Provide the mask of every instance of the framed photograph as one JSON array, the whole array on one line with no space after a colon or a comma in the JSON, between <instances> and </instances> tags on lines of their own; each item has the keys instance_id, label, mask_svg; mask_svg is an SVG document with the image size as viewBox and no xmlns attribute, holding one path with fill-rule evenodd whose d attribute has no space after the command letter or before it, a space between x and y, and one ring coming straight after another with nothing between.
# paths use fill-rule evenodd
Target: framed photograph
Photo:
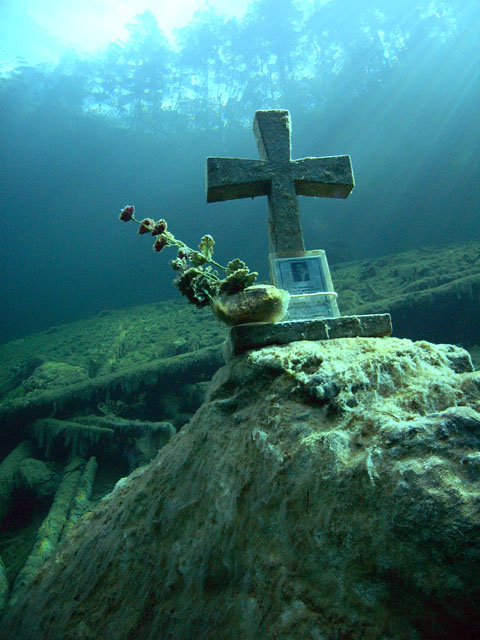
<instances>
[{"instance_id":1,"label":"framed photograph","mask_svg":"<svg viewBox=\"0 0 480 640\"><path fill-rule=\"evenodd\" d=\"M334 291L325 251L321 250L281 253L270 254L269 259L272 278L274 285L289 292L291 296L287 313L286 320L322 317L340 317L336 300L337 295Z\"/></svg>"}]
</instances>

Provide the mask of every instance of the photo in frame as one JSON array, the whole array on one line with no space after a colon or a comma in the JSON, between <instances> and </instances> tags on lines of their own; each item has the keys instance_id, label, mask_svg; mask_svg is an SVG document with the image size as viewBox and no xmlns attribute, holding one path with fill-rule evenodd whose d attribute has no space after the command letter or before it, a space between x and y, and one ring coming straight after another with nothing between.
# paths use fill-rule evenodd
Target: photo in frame
<instances>
[{"instance_id":1,"label":"photo in frame","mask_svg":"<svg viewBox=\"0 0 480 640\"><path fill-rule=\"evenodd\" d=\"M269 259L273 283L276 287L286 290L290 293L290 303L284 320L294 320L325 317L340 317L336 299L337 295L334 291L327 260L325 250L313 250L302 252L290 252L270 254Z\"/></svg>"}]
</instances>

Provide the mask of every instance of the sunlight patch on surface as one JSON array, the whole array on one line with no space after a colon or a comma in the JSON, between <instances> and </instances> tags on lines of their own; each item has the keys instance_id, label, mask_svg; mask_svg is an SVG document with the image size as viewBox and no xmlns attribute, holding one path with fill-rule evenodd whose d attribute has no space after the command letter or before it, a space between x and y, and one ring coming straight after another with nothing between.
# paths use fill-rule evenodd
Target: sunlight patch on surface
<instances>
[{"instance_id":1,"label":"sunlight patch on surface","mask_svg":"<svg viewBox=\"0 0 480 640\"><path fill-rule=\"evenodd\" d=\"M91 55L112 42L124 39L128 35L125 25L133 20L135 16L148 10L154 14L162 31L169 37L173 37L174 29L187 25L192 19L196 11L207 6L206 0L178 0L174 2L170 0L86 0L68 3L63 0L5 0L0 7L0 24L2 28L2 43L0 43L0 64L4 65L10 60L20 57L31 63L55 61L69 49ZM208 6L218 10L228 16L242 16L250 0L238 0L234 3L229 0L209 0Z\"/></svg>"}]
</instances>

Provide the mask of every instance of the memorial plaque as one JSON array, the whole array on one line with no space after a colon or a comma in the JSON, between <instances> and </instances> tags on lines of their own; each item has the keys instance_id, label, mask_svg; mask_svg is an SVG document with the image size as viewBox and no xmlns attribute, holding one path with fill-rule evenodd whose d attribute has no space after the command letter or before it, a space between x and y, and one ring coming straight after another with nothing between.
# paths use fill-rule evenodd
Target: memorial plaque
<instances>
[{"instance_id":1,"label":"memorial plaque","mask_svg":"<svg viewBox=\"0 0 480 640\"><path fill-rule=\"evenodd\" d=\"M290 294L290 301L285 320L293 320L319 318L336 317L340 316L336 299L337 295L333 287L325 251L321 250L300 252L283 252L269 255L272 278L275 285L279 288L287 290Z\"/></svg>"}]
</instances>

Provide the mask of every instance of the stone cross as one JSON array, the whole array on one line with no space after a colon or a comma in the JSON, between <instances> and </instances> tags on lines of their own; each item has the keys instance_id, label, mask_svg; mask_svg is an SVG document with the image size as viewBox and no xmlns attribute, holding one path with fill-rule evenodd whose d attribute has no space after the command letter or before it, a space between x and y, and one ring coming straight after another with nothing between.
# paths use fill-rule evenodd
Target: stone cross
<instances>
[{"instance_id":1,"label":"stone cross","mask_svg":"<svg viewBox=\"0 0 480 640\"><path fill-rule=\"evenodd\" d=\"M268 195L268 213L270 245L270 252L304 251L305 249L300 223L297 195L343 198L347 197L354 186L354 181L350 156L310 157L291 161L290 114L285 110L256 111L254 119L254 133L261 160L236 158L207 157L207 202L213 202L248 197Z\"/></svg>"}]
</instances>

